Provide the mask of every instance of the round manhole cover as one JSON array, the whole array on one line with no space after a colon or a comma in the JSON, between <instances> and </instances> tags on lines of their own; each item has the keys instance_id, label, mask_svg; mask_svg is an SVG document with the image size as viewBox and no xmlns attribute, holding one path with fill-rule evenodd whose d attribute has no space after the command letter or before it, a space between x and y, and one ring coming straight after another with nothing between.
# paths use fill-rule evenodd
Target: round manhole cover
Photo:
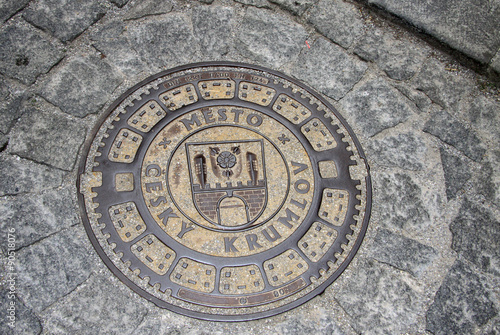
<instances>
[{"instance_id":1,"label":"round manhole cover","mask_svg":"<svg viewBox=\"0 0 500 335\"><path fill-rule=\"evenodd\" d=\"M138 293L159 306L187 315L210 320L249 320L276 314L298 306L321 292L341 274L359 247L367 227L371 201L371 183L363 152L352 131L335 109L311 89L284 75L264 68L234 63L204 63L181 67L158 74L138 84L114 103L87 146L80 172L80 199L87 233L100 256L115 275Z\"/></svg>"}]
</instances>

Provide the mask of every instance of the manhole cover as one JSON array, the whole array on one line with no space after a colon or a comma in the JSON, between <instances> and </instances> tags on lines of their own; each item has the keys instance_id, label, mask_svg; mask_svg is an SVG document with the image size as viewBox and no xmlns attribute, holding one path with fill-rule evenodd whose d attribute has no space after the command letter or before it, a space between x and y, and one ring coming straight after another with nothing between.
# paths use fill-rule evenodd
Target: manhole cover
<instances>
[{"instance_id":1,"label":"manhole cover","mask_svg":"<svg viewBox=\"0 0 500 335\"><path fill-rule=\"evenodd\" d=\"M249 320L273 315L298 306L321 292L341 274L359 247L367 227L371 200L371 183L363 152L351 129L333 107L310 89L285 75L264 68L234 63L204 63L181 67L158 74L136 85L112 105L87 147L80 173L80 197L88 235L100 256L115 275L138 293L159 306L187 315L210 320Z\"/></svg>"}]
</instances>

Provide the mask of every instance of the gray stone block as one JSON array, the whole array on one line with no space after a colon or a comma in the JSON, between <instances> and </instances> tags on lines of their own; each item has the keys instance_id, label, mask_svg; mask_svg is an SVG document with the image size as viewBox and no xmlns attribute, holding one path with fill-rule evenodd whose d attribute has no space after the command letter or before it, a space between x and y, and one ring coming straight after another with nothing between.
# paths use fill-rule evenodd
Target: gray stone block
<instances>
[{"instance_id":1,"label":"gray stone block","mask_svg":"<svg viewBox=\"0 0 500 335\"><path fill-rule=\"evenodd\" d=\"M321 0L311 9L308 21L323 35L345 48L349 48L354 41L362 34L364 26L364 22L357 7L340 0Z\"/></svg>"},{"instance_id":2,"label":"gray stone block","mask_svg":"<svg viewBox=\"0 0 500 335\"><path fill-rule=\"evenodd\" d=\"M71 193L77 192L75 190L61 189L57 189L41 194L25 196L19 196L0 199L0 215L8 226L16 229L16 247L19 248L30 245L48 236L78 223L78 218L76 215Z\"/></svg>"},{"instance_id":3,"label":"gray stone block","mask_svg":"<svg viewBox=\"0 0 500 335\"><path fill-rule=\"evenodd\" d=\"M47 72L57 63L62 59L64 55L60 48L47 39L40 31L28 25L25 22L17 21L16 22L1 29L0 34L0 72L9 77L17 79L26 84L30 84L34 82L39 75Z\"/></svg>"},{"instance_id":4,"label":"gray stone block","mask_svg":"<svg viewBox=\"0 0 500 335\"><path fill-rule=\"evenodd\" d=\"M173 7L173 3L172 0L163 0L159 1L153 0L146 0L138 2L132 7L127 12L124 17L125 20L136 19L141 18L146 16L157 15L165 14L171 11Z\"/></svg>"},{"instance_id":5,"label":"gray stone block","mask_svg":"<svg viewBox=\"0 0 500 335\"><path fill-rule=\"evenodd\" d=\"M176 65L191 63L199 48L193 36L191 27L186 18L177 14L167 14L157 21L153 19L144 21L137 25L129 26L128 31L132 48L136 50L143 59L151 65L160 68L170 68Z\"/></svg>"},{"instance_id":6,"label":"gray stone block","mask_svg":"<svg viewBox=\"0 0 500 335\"><path fill-rule=\"evenodd\" d=\"M468 79L459 76L455 73L447 71L444 64L434 59L429 59L425 61L422 71L416 75L414 83L416 89L423 92L434 102L446 109L457 110L460 101L463 96L472 89L472 86Z\"/></svg>"},{"instance_id":7,"label":"gray stone block","mask_svg":"<svg viewBox=\"0 0 500 335\"><path fill-rule=\"evenodd\" d=\"M380 222L383 226L407 229L417 227L424 226L429 223L430 219L429 213L425 207L423 201L424 195L419 185L413 181L411 177L405 174L397 173L393 174L384 172L380 172L377 174L372 174L372 178L374 182L374 208L380 215Z\"/></svg>"},{"instance_id":8,"label":"gray stone block","mask_svg":"<svg viewBox=\"0 0 500 335\"><path fill-rule=\"evenodd\" d=\"M491 319L498 314L498 310L490 298L490 294L485 287L483 283L483 278L475 272L461 260L457 260L452 267L435 296L434 301L427 312L426 317L427 324L426 329L436 335L461 334L472 334Z\"/></svg>"},{"instance_id":9,"label":"gray stone block","mask_svg":"<svg viewBox=\"0 0 500 335\"><path fill-rule=\"evenodd\" d=\"M410 42L406 39L396 38L391 34L381 29L374 28L369 30L360 40L354 48L354 52L362 58L366 60L375 62L390 78L397 80L407 80L413 77L423 63L426 51L420 47Z\"/></svg>"},{"instance_id":10,"label":"gray stone block","mask_svg":"<svg viewBox=\"0 0 500 335\"><path fill-rule=\"evenodd\" d=\"M118 7L121 8L129 2L129 0L110 0L111 2L112 3Z\"/></svg>"},{"instance_id":11,"label":"gray stone block","mask_svg":"<svg viewBox=\"0 0 500 335\"><path fill-rule=\"evenodd\" d=\"M103 334L124 334L135 333L135 330L139 325L147 313L146 307L135 299L131 299L131 297L115 286L122 284L112 283L98 275L93 275L76 290L56 304L54 307L44 313L45 323L49 329L57 330L57 333L64 334L80 334L84 335Z\"/></svg>"},{"instance_id":12,"label":"gray stone block","mask_svg":"<svg viewBox=\"0 0 500 335\"><path fill-rule=\"evenodd\" d=\"M404 281L374 260L361 261L348 283L336 296L340 304L353 320L353 326L358 333L367 334L391 334L416 333L409 330L417 324L417 318L423 307L422 298Z\"/></svg>"},{"instance_id":13,"label":"gray stone block","mask_svg":"<svg viewBox=\"0 0 500 335\"><path fill-rule=\"evenodd\" d=\"M11 131L8 149L13 154L58 168L69 171L73 168L80 147L85 139L86 131L84 127L60 113L56 113L34 107L29 107Z\"/></svg>"},{"instance_id":14,"label":"gray stone block","mask_svg":"<svg viewBox=\"0 0 500 335\"><path fill-rule=\"evenodd\" d=\"M341 104L346 112L353 115L356 123L362 129L366 136L372 136L384 130L395 126L407 120L413 113L405 97L398 91L392 87L384 80L380 78L365 83L348 93L345 98L341 100Z\"/></svg>"},{"instance_id":15,"label":"gray stone block","mask_svg":"<svg viewBox=\"0 0 500 335\"><path fill-rule=\"evenodd\" d=\"M291 71L294 76L306 82L322 93L336 100L341 99L356 83L360 81L367 68L365 63L346 53L344 49L334 44L323 38L320 38L309 46L312 47L304 51L299 57Z\"/></svg>"},{"instance_id":16,"label":"gray stone block","mask_svg":"<svg viewBox=\"0 0 500 335\"><path fill-rule=\"evenodd\" d=\"M500 229L499 231L500 222L489 210L482 206L472 203L469 199L465 198L460 209L459 213L449 226L452 233L452 249L459 253L462 257L473 263L483 271L495 274L500 276L500 257L499 253L500 247Z\"/></svg>"},{"instance_id":17,"label":"gray stone block","mask_svg":"<svg viewBox=\"0 0 500 335\"><path fill-rule=\"evenodd\" d=\"M476 161L481 161L486 151L483 147L482 143L472 130L466 128L463 124L456 120L448 113L444 111L439 111L434 113L424 126L423 131L433 135L440 139L442 141L454 147L458 150L462 152L468 157Z\"/></svg>"},{"instance_id":18,"label":"gray stone block","mask_svg":"<svg viewBox=\"0 0 500 335\"><path fill-rule=\"evenodd\" d=\"M23 301L35 312L40 312L70 292L87 279L92 268L90 252L87 248L87 236L81 226L76 226L62 231L28 247L20 250L17 254L17 261L16 266L19 277L24 279L18 282L18 293Z\"/></svg>"},{"instance_id":19,"label":"gray stone block","mask_svg":"<svg viewBox=\"0 0 500 335\"><path fill-rule=\"evenodd\" d=\"M467 182L472 176L471 168L472 166L466 159L455 154L450 151L443 148L440 148L441 159L445 180L446 191L447 199L450 200L454 199L463 189Z\"/></svg>"},{"instance_id":20,"label":"gray stone block","mask_svg":"<svg viewBox=\"0 0 500 335\"><path fill-rule=\"evenodd\" d=\"M61 185L64 174L61 170L52 168L48 166L40 164L14 156L5 154L0 156L0 196L9 195L13 195L21 193L38 192L43 190L57 187Z\"/></svg>"},{"instance_id":21,"label":"gray stone block","mask_svg":"<svg viewBox=\"0 0 500 335\"><path fill-rule=\"evenodd\" d=\"M2 307L0 310L0 318L2 321L0 324L0 333L6 335L18 335L39 334L42 330L40 322L34 313L30 310L9 290L0 289L0 303ZM9 310L10 306L14 306L14 315L11 315ZM12 323L12 317L14 317L14 322Z\"/></svg>"},{"instance_id":22,"label":"gray stone block","mask_svg":"<svg viewBox=\"0 0 500 335\"><path fill-rule=\"evenodd\" d=\"M319 334L340 335L344 334L341 329L337 324L333 315L326 315L319 308L316 314L317 318L312 320L304 317L304 316L297 313L292 314L283 322L276 325L276 331L280 334Z\"/></svg>"},{"instance_id":23,"label":"gray stone block","mask_svg":"<svg viewBox=\"0 0 500 335\"><path fill-rule=\"evenodd\" d=\"M424 167L425 156L427 152L426 145L420 136L413 133L403 133L393 136L389 136L373 140L367 143L366 149L369 158L375 161L377 165L388 167L397 167L415 171L422 170Z\"/></svg>"},{"instance_id":24,"label":"gray stone block","mask_svg":"<svg viewBox=\"0 0 500 335\"><path fill-rule=\"evenodd\" d=\"M288 62L298 55L307 37L307 33L301 25L287 19L283 16L275 14L270 11L249 7L245 15L237 33L236 48L242 56L255 60L276 69Z\"/></svg>"},{"instance_id":25,"label":"gray stone block","mask_svg":"<svg viewBox=\"0 0 500 335\"><path fill-rule=\"evenodd\" d=\"M23 16L27 21L40 28L49 32L64 42L72 41L74 39L89 27L105 15L107 10L103 4L99 1L87 0L72 1L62 0L40 0L33 3L24 11Z\"/></svg>"},{"instance_id":26,"label":"gray stone block","mask_svg":"<svg viewBox=\"0 0 500 335\"><path fill-rule=\"evenodd\" d=\"M22 103L25 97L25 89L16 85L12 85L5 80L0 79L0 133L7 134L11 128L14 123L14 121L20 117L22 112Z\"/></svg>"},{"instance_id":27,"label":"gray stone block","mask_svg":"<svg viewBox=\"0 0 500 335\"><path fill-rule=\"evenodd\" d=\"M467 108L468 110L470 119L473 125L480 134L492 142L495 147L500 147L500 102L490 99L482 95L480 95L473 100Z\"/></svg>"},{"instance_id":28,"label":"gray stone block","mask_svg":"<svg viewBox=\"0 0 500 335\"><path fill-rule=\"evenodd\" d=\"M394 233L385 229L380 229L377 233L369 253L370 256L380 262L388 264L401 270L406 271L415 276L420 277L432 263L437 256L437 251L433 248L422 244L416 241Z\"/></svg>"},{"instance_id":29,"label":"gray stone block","mask_svg":"<svg viewBox=\"0 0 500 335\"><path fill-rule=\"evenodd\" d=\"M472 1L450 0L417 0L406 2L395 0L369 0L369 3L375 4L400 17L454 48L483 63L488 63L497 51L500 45L500 19L500 8L495 1Z\"/></svg>"},{"instance_id":30,"label":"gray stone block","mask_svg":"<svg viewBox=\"0 0 500 335\"><path fill-rule=\"evenodd\" d=\"M318 0L269 0L269 2L277 4L281 7L291 12L296 15L301 15Z\"/></svg>"},{"instance_id":31,"label":"gray stone block","mask_svg":"<svg viewBox=\"0 0 500 335\"><path fill-rule=\"evenodd\" d=\"M260 8L269 8L269 2L266 0L233 0L236 2L241 3L247 5L254 6Z\"/></svg>"},{"instance_id":32,"label":"gray stone block","mask_svg":"<svg viewBox=\"0 0 500 335\"><path fill-rule=\"evenodd\" d=\"M0 22L3 22L7 20L14 15L28 4L30 0L0 0Z\"/></svg>"},{"instance_id":33,"label":"gray stone block","mask_svg":"<svg viewBox=\"0 0 500 335\"><path fill-rule=\"evenodd\" d=\"M100 112L100 110L108 100L114 90L120 85L123 80L120 74L116 73L108 63L96 56L90 55L91 56L76 57L71 59L55 71L41 86L40 93L46 100L59 107L64 112L79 117L83 117L89 114Z\"/></svg>"},{"instance_id":34,"label":"gray stone block","mask_svg":"<svg viewBox=\"0 0 500 335\"><path fill-rule=\"evenodd\" d=\"M500 51L497 51L496 55L493 58L489 64L492 69L497 72L500 73Z\"/></svg>"},{"instance_id":35,"label":"gray stone block","mask_svg":"<svg viewBox=\"0 0 500 335\"><path fill-rule=\"evenodd\" d=\"M203 6L194 9L192 14L193 28L195 37L198 41L204 58L213 59L218 59L229 52L230 46L234 44L232 37L232 27L234 22L233 18L235 14L233 7L213 6L207 7Z\"/></svg>"}]
</instances>

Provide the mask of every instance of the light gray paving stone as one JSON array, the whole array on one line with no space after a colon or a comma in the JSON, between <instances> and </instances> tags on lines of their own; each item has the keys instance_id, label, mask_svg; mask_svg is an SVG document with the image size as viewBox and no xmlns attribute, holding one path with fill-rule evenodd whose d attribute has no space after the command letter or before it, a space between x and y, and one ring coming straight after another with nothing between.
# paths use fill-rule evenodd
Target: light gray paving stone
<instances>
[{"instance_id":1,"label":"light gray paving stone","mask_svg":"<svg viewBox=\"0 0 500 335\"><path fill-rule=\"evenodd\" d=\"M30 0L0 0L0 22L3 22L7 20L14 15L28 4Z\"/></svg>"},{"instance_id":2,"label":"light gray paving stone","mask_svg":"<svg viewBox=\"0 0 500 335\"><path fill-rule=\"evenodd\" d=\"M447 71L445 65L436 59L430 58L425 60L422 70L415 76L414 83L416 89L425 93L431 100L444 108L452 111L458 109L459 102L464 94L471 91L472 86L468 79L462 77L453 72Z\"/></svg>"},{"instance_id":3,"label":"light gray paving stone","mask_svg":"<svg viewBox=\"0 0 500 335\"><path fill-rule=\"evenodd\" d=\"M413 77L423 63L426 52L427 51L403 38L395 38L391 32L387 32L381 29L371 27L355 46L354 52L362 58L366 60L375 62L390 78L397 80L407 80Z\"/></svg>"},{"instance_id":4,"label":"light gray paving stone","mask_svg":"<svg viewBox=\"0 0 500 335\"><path fill-rule=\"evenodd\" d=\"M0 72L9 77L17 79L26 84L30 84L34 82L39 75L47 72L57 63L62 59L64 55L60 48L49 40L37 29L19 20L14 23L8 25L0 30Z\"/></svg>"},{"instance_id":5,"label":"light gray paving stone","mask_svg":"<svg viewBox=\"0 0 500 335\"><path fill-rule=\"evenodd\" d=\"M303 26L290 20L285 16L275 14L271 11L249 7L246 12L238 32L235 46L242 56L255 60L273 68L278 68L291 60L298 55L307 38L307 33Z\"/></svg>"},{"instance_id":6,"label":"light gray paving stone","mask_svg":"<svg viewBox=\"0 0 500 335\"><path fill-rule=\"evenodd\" d=\"M4 221L6 226L12 227L16 229L16 247L21 248L27 246L48 236L78 223L78 218L75 212L71 194L76 192L75 190L66 188L53 190L41 194L37 194L3 198L0 199L0 216Z\"/></svg>"},{"instance_id":7,"label":"light gray paving stone","mask_svg":"<svg viewBox=\"0 0 500 335\"><path fill-rule=\"evenodd\" d=\"M480 140L472 130L466 128L462 123L455 119L450 114L445 111L436 111L424 125L423 131L433 135L440 139L442 141L454 147L458 150L462 152L468 157L476 161L481 161L486 151L482 145Z\"/></svg>"},{"instance_id":8,"label":"light gray paving stone","mask_svg":"<svg viewBox=\"0 0 500 335\"><path fill-rule=\"evenodd\" d=\"M201 52L205 58L212 59L218 59L229 52L231 46L234 42L232 39L232 31L233 19L235 12L232 7L214 6L201 6L193 10L192 17L195 38L198 40L201 48Z\"/></svg>"},{"instance_id":9,"label":"light gray paving stone","mask_svg":"<svg viewBox=\"0 0 500 335\"><path fill-rule=\"evenodd\" d=\"M499 50L496 54L491 61L490 64L489 64L492 69L497 72L500 73L500 49ZM499 327L500 329L500 326Z\"/></svg>"},{"instance_id":10,"label":"light gray paving stone","mask_svg":"<svg viewBox=\"0 0 500 335\"><path fill-rule=\"evenodd\" d=\"M363 33L364 23L358 8L353 5L340 0L321 0L311 9L308 20L321 34L345 48L349 48L354 41Z\"/></svg>"},{"instance_id":11,"label":"light gray paving stone","mask_svg":"<svg viewBox=\"0 0 500 335\"><path fill-rule=\"evenodd\" d=\"M408 174L384 172L372 173L372 179L374 182L374 208L380 215L380 224L385 227L396 228L403 228L403 229L428 225L430 219L430 215L424 204L423 199L424 195L421 188Z\"/></svg>"},{"instance_id":12,"label":"light gray paving stone","mask_svg":"<svg viewBox=\"0 0 500 335\"><path fill-rule=\"evenodd\" d=\"M92 44L96 49L100 51L105 58L107 63L116 67L126 76L134 76L142 72L148 72L148 68L146 64L141 58L136 50L132 46L126 32L126 24L121 21L113 21L92 34L91 35Z\"/></svg>"},{"instance_id":13,"label":"light gray paving stone","mask_svg":"<svg viewBox=\"0 0 500 335\"><path fill-rule=\"evenodd\" d=\"M336 296L340 304L352 318L354 327L357 332L365 334L402 334L406 332L415 333L410 331L416 327L417 319L423 308L422 299L411 287L392 272L379 263L373 260L366 260L359 264L348 285L344 286Z\"/></svg>"},{"instance_id":14,"label":"light gray paving stone","mask_svg":"<svg viewBox=\"0 0 500 335\"><path fill-rule=\"evenodd\" d=\"M74 291L44 313L44 326L50 329L52 334L129 334L139 325L147 313L147 309L141 304L118 288L116 283L112 283L98 275L92 275L89 279ZM164 333L161 329L159 333Z\"/></svg>"},{"instance_id":15,"label":"light gray paving stone","mask_svg":"<svg viewBox=\"0 0 500 335\"><path fill-rule=\"evenodd\" d=\"M370 256L380 262L388 264L401 270L406 271L415 276L420 277L432 263L438 255L437 251L433 248L385 229L379 229L376 235L372 246L369 253Z\"/></svg>"},{"instance_id":16,"label":"light gray paving stone","mask_svg":"<svg viewBox=\"0 0 500 335\"><path fill-rule=\"evenodd\" d=\"M60 186L64 175L63 171L56 169L24 159L14 156L5 154L0 156L0 196L9 195L13 195L21 193L38 192L43 190Z\"/></svg>"},{"instance_id":17,"label":"light gray paving stone","mask_svg":"<svg viewBox=\"0 0 500 335\"><path fill-rule=\"evenodd\" d=\"M79 117L83 117L90 114L99 112L112 94L115 89L120 85L123 80L122 76L114 71L110 65L104 60L94 55L82 56L74 57L61 67L41 85L40 93L46 100L59 107L64 112Z\"/></svg>"},{"instance_id":18,"label":"light gray paving stone","mask_svg":"<svg viewBox=\"0 0 500 335\"><path fill-rule=\"evenodd\" d=\"M24 11L23 16L26 20L35 26L49 32L64 42L71 41L106 14L106 8L100 1L86 0L73 1L63 0L39 0L34 2Z\"/></svg>"},{"instance_id":19,"label":"light gray paving stone","mask_svg":"<svg viewBox=\"0 0 500 335\"><path fill-rule=\"evenodd\" d=\"M190 24L184 16L175 13L164 15L160 20L150 19L128 27L128 33L131 45L139 54L142 58L152 66L165 69L170 68L176 65L191 63L199 48L193 36Z\"/></svg>"},{"instance_id":20,"label":"light gray paving stone","mask_svg":"<svg viewBox=\"0 0 500 335\"><path fill-rule=\"evenodd\" d=\"M403 169L416 171L424 169L425 157L427 150L425 143L420 135L409 132L375 139L367 143L366 150L369 158L375 161L377 165L388 167L398 167Z\"/></svg>"},{"instance_id":21,"label":"light gray paving stone","mask_svg":"<svg viewBox=\"0 0 500 335\"><path fill-rule=\"evenodd\" d=\"M277 4L283 8L291 12L296 15L301 15L318 0L269 0L269 2Z\"/></svg>"},{"instance_id":22,"label":"light gray paving stone","mask_svg":"<svg viewBox=\"0 0 500 335\"><path fill-rule=\"evenodd\" d=\"M312 319L313 320L302 317L302 315L292 315L283 322L276 325L276 330L279 330L279 334L321 334L340 335L344 335L344 333L335 321L332 315L328 315L322 311L318 311L318 318Z\"/></svg>"},{"instance_id":23,"label":"light gray paving stone","mask_svg":"<svg viewBox=\"0 0 500 335\"><path fill-rule=\"evenodd\" d=\"M356 123L363 131L368 136L372 136L384 130L395 126L407 120L413 113L405 96L391 86L383 78L378 78L367 82L363 84L347 94L341 103L345 111L353 115Z\"/></svg>"},{"instance_id":24,"label":"light gray paving stone","mask_svg":"<svg viewBox=\"0 0 500 335\"><path fill-rule=\"evenodd\" d=\"M450 225L450 230L452 233L452 249L459 253L462 257L470 261L483 271L495 274L500 276L500 256L498 251L500 250L500 221L494 216L492 212L483 206L476 204L465 198L457 216Z\"/></svg>"},{"instance_id":25,"label":"light gray paving stone","mask_svg":"<svg viewBox=\"0 0 500 335\"><path fill-rule=\"evenodd\" d=\"M322 93L336 100L341 99L363 76L367 68L365 63L346 53L344 49L334 44L323 38L320 38L313 43L310 43L310 48L306 49L298 58L291 71L294 76L306 82Z\"/></svg>"},{"instance_id":26,"label":"light gray paving stone","mask_svg":"<svg viewBox=\"0 0 500 335\"><path fill-rule=\"evenodd\" d=\"M396 15L401 17L454 48L483 63L488 63L497 51L500 45L500 22L498 18L500 14L500 9L497 1L429 0L417 0L406 3L396 0L369 0L368 2L379 6Z\"/></svg>"},{"instance_id":27,"label":"light gray paving stone","mask_svg":"<svg viewBox=\"0 0 500 335\"><path fill-rule=\"evenodd\" d=\"M468 111L470 119L476 130L481 133L482 137L489 139L492 143L498 147L500 146L500 103L492 99L489 99L482 95L479 95L466 107Z\"/></svg>"},{"instance_id":28,"label":"light gray paving stone","mask_svg":"<svg viewBox=\"0 0 500 335\"><path fill-rule=\"evenodd\" d=\"M21 106L23 101L25 97L25 89L17 86L18 85L12 85L2 78L0 78L0 133L7 134L16 120L21 116L22 110Z\"/></svg>"},{"instance_id":29,"label":"light gray paving stone","mask_svg":"<svg viewBox=\"0 0 500 335\"><path fill-rule=\"evenodd\" d=\"M57 168L69 171L74 166L79 149L85 138L86 131L84 127L75 121L70 119L64 114L33 106L27 108L27 110L13 128L10 134L10 138L8 151L21 157L33 160L39 163L43 163Z\"/></svg>"},{"instance_id":30,"label":"light gray paving stone","mask_svg":"<svg viewBox=\"0 0 500 335\"><path fill-rule=\"evenodd\" d=\"M472 177L472 172L471 170L472 166L469 161L465 158L455 154L449 150L444 148L440 148L441 159L445 180L446 191L447 199L450 200L455 199L457 195L461 193L468 180Z\"/></svg>"},{"instance_id":31,"label":"light gray paving stone","mask_svg":"<svg viewBox=\"0 0 500 335\"><path fill-rule=\"evenodd\" d=\"M260 8L269 8L269 2L266 0L234 0L234 1L242 4L254 6Z\"/></svg>"},{"instance_id":32,"label":"light gray paving stone","mask_svg":"<svg viewBox=\"0 0 500 335\"><path fill-rule=\"evenodd\" d=\"M39 334L42 330L40 322L34 313L23 304L12 291L1 289L0 292L0 302L2 307L0 310L0 318L2 321L0 324L0 332L5 335L34 335Z\"/></svg>"},{"instance_id":33,"label":"light gray paving stone","mask_svg":"<svg viewBox=\"0 0 500 335\"><path fill-rule=\"evenodd\" d=\"M151 0L146 0L144 1L136 2L134 6L130 8L124 17L125 20L141 18L147 16L165 14L171 11L173 7L173 0L163 0L159 1Z\"/></svg>"},{"instance_id":34,"label":"light gray paving stone","mask_svg":"<svg viewBox=\"0 0 500 335\"><path fill-rule=\"evenodd\" d=\"M89 273L93 266L90 262L91 256L87 246L88 242L82 226L76 226L62 231L28 247L21 249L17 254L17 261L16 265L18 276L23 279L18 283L18 293L27 306L36 312L40 312L58 300L72 291L89 277Z\"/></svg>"},{"instance_id":35,"label":"light gray paving stone","mask_svg":"<svg viewBox=\"0 0 500 335\"><path fill-rule=\"evenodd\" d=\"M482 326L492 318L498 314L498 310L495 306L491 299L493 298L483 284L484 279L461 260L457 260L450 270L437 293L432 304L427 312L426 317L427 325L426 329L436 335L459 334L473 334L478 327Z\"/></svg>"}]
</instances>

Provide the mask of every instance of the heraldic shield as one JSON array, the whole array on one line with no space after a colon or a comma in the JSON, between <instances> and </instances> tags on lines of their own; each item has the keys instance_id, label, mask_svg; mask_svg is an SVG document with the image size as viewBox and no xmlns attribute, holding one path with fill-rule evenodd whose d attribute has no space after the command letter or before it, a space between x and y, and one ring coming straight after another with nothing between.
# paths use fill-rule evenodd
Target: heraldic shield
<instances>
[{"instance_id":1,"label":"heraldic shield","mask_svg":"<svg viewBox=\"0 0 500 335\"><path fill-rule=\"evenodd\" d=\"M186 147L190 177L193 201L200 214L217 228L225 230L241 229L252 225L259 217L265 209L267 202L267 189L264 152L262 140L244 140L240 141L230 141L195 143L186 143Z\"/></svg>"}]
</instances>

